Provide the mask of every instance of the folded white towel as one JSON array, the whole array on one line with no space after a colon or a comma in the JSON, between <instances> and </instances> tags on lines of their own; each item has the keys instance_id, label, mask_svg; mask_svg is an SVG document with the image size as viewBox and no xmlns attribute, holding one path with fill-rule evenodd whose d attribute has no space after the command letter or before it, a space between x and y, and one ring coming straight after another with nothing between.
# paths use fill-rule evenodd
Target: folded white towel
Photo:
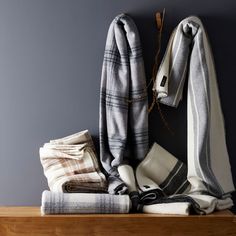
<instances>
[{"instance_id":1,"label":"folded white towel","mask_svg":"<svg viewBox=\"0 0 236 236\"><path fill-rule=\"evenodd\" d=\"M158 204L146 205L143 207L143 213L149 213L166 214L172 214L185 215L189 215L189 214L191 203L185 202L178 203L172 202L174 203L162 203Z\"/></svg>"}]
</instances>

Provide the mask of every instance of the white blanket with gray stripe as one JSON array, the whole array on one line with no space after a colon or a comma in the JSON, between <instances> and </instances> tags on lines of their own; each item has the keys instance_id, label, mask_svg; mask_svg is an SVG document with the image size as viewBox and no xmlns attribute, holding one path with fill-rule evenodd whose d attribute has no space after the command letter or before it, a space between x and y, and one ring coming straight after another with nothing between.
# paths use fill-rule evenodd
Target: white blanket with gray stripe
<instances>
[{"instance_id":1,"label":"white blanket with gray stripe","mask_svg":"<svg viewBox=\"0 0 236 236\"><path fill-rule=\"evenodd\" d=\"M129 164L134 167L140 161L144 158L148 150L148 105L145 74L140 41L138 31L135 24L131 18L125 14L121 14L114 19L111 24L108 32L105 50L101 81L100 108L100 119L99 124L100 128L100 157L102 164L108 175L108 180L109 184L108 191L113 194L121 194L127 191L127 187L120 178L117 168L122 164Z\"/></svg>"},{"instance_id":2,"label":"white blanket with gray stripe","mask_svg":"<svg viewBox=\"0 0 236 236\"><path fill-rule=\"evenodd\" d=\"M187 77L188 82L187 103L187 118L188 122L187 126L188 150L188 180L191 185L191 193L198 192L204 192L216 197L221 198L234 190L230 164L226 145L224 123L217 84L216 75L213 58L208 38L205 30L199 18L192 16L182 20L173 33L170 40L166 53L157 73L156 83L154 87L157 93L160 102L167 105L177 107L182 98L184 83Z\"/></svg>"}]
</instances>

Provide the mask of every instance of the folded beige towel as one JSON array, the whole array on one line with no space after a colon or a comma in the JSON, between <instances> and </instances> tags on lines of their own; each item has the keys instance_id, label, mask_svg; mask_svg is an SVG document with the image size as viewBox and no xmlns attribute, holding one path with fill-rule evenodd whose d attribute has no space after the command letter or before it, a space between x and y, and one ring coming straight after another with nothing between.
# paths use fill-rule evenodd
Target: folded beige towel
<instances>
[{"instance_id":1,"label":"folded beige towel","mask_svg":"<svg viewBox=\"0 0 236 236\"><path fill-rule=\"evenodd\" d=\"M48 143L44 144L44 146L40 148L40 158L42 165L44 169L44 173L47 178L49 187L51 191L64 192L105 192L107 189L107 184L106 179L103 173L101 172L95 152L95 148L91 137L87 130L80 132L60 139L52 140Z\"/></svg>"},{"instance_id":2,"label":"folded beige towel","mask_svg":"<svg viewBox=\"0 0 236 236\"><path fill-rule=\"evenodd\" d=\"M179 160L166 150L155 142L145 158L138 166L136 172L136 177L139 188L143 191L148 191L159 188L163 191L165 195L169 196L170 195L183 193L189 189L189 183L187 180L187 168L185 164Z\"/></svg>"}]
</instances>

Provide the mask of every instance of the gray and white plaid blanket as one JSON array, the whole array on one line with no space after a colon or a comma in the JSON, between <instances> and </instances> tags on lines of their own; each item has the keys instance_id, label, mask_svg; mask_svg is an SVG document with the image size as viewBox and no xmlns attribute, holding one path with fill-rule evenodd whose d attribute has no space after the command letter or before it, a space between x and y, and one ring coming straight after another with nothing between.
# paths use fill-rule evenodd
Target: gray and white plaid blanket
<instances>
[{"instance_id":1,"label":"gray and white plaid blanket","mask_svg":"<svg viewBox=\"0 0 236 236\"><path fill-rule=\"evenodd\" d=\"M144 158L148 150L148 101L147 97L145 73L139 34L135 24L131 18L125 14L121 14L114 19L111 24L108 32L105 50L101 80L100 103L100 158L103 166L109 175L108 180L109 184L108 191L113 194L123 193L128 189L120 178L117 170L118 166L125 163L134 166Z\"/></svg>"},{"instance_id":2,"label":"gray and white plaid blanket","mask_svg":"<svg viewBox=\"0 0 236 236\"><path fill-rule=\"evenodd\" d=\"M107 189L107 184L106 179L103 173L101 172L92 139L90 135L87 130L56 140L52 140L48 143L44 144L44 146L40 148L40 157L41 163L43 167L45 176L47 177L48 183L50 190L58 192L105 192Z\"/></svg>"},{"instance_id":3,"label":"gray and white plaid blanket","mask_svg":"<svg viewBox=\"0 0 236 236\"><path fill-rule=\"evenodd\" d=\"M44 191L42 195L41 213L44 215L51 214L78 214L83 213L87 214L94 213L128 213L131 207L131 203L128 195L116 195L93 193L62 193L56 192Z\"/></svg>"},{"instance_id":4,"label":"gray and white plaid blanket","mask_svg":"<svg viewBox=\"0 0 236 236\"><path fill-rule=\"evenodd\" d=\"M187 118L188 122L187 126L188 150L188 180L191 185L191 192L204 192L216 197L221 198L234 190L230 164L226 145L224 123L220 101L214 64L213 57L208 38L206 32L200 19L194 16L182 20L171 37L166 53L158 71L157 76L156 83L154 87L158 94L158 98L161 103L171 106L177 107L182 98L184 83L186 78L188 79L187 110Z\"/></svg>"}]
</instances>

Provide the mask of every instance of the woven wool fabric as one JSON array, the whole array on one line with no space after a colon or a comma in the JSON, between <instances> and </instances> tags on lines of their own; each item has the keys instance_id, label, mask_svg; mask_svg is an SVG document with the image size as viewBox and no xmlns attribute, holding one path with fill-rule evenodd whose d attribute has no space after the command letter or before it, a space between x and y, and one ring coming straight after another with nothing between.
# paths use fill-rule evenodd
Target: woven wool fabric
<instances>
[{"instance_id":1,"label":"woven wool fabric","mask_svg":"<svg viewBox=\"0 0 236 236\"><path fill-rule=\"evenodd\" d=\"M188 122L187 126L188 150L188 180L191 184L191 192L204 192L216 197L221 198L234 190L230 164L226 145L224 123L217 84L213 58L208 38L206 32L200 19L194 16L184 19L180 23L171 36L167 50L157 74L156 83L154 87L157 93L160 102L167 105L177 107L182 97L183 90L185 79L188 78L188 91L187 116Z\"/></svg>"},{"instance_id":2,"label":"woven wool fabric","mask_svg":"<svg viewBox=\"0 0 236 236\"><path fill-rule=\"evenodd\" d=\"M116 195L92 193L57 193L48 191L44 191L42 195L41 213L44 215L51 214L73 214L84 213L88 214L93 213L98 213L102 214L109 213L129 213L131 206L130 200L128 195Z\"/></svg>"},{"instance_id":3,"label":"woven wool fabric","mask_svg":"<svg viewBox=\"0 0 236 236\"><path fill-rule=\"evenodd\" d=\"M66 137L61 139L56 140L52 140L48 143L44 144L44 146L40 148L40 158L42 165L44 169L45 176L47 177L48 183L50 190L60 192L103 192L107 190L107 186L106 179L103 173L101 172L96 155L94 151L95 149L93 144L92 139L87 130Z\"/></svg>"},{"instance_id":4,"label":"woven wool fabric","mask_svg":"<svg viewBox=\"0 0 236 236\"><path fill-rule=\"evenodd\" d=\"M99 124L100 128L100 158L103 166L109 175L108 179L109 185L109 193L116 194L121 194L127 191L127 187L121 179L117 169L122 164L129 164L133 167L144 158L148 150L148 103L146 87L146 82L141 45L138 31L136 26L132 19L127 15L121 14L113 20L109 28L106 43L104 57L101 80L100 101L100 119Z\"/></svg>"}]
</instances>

